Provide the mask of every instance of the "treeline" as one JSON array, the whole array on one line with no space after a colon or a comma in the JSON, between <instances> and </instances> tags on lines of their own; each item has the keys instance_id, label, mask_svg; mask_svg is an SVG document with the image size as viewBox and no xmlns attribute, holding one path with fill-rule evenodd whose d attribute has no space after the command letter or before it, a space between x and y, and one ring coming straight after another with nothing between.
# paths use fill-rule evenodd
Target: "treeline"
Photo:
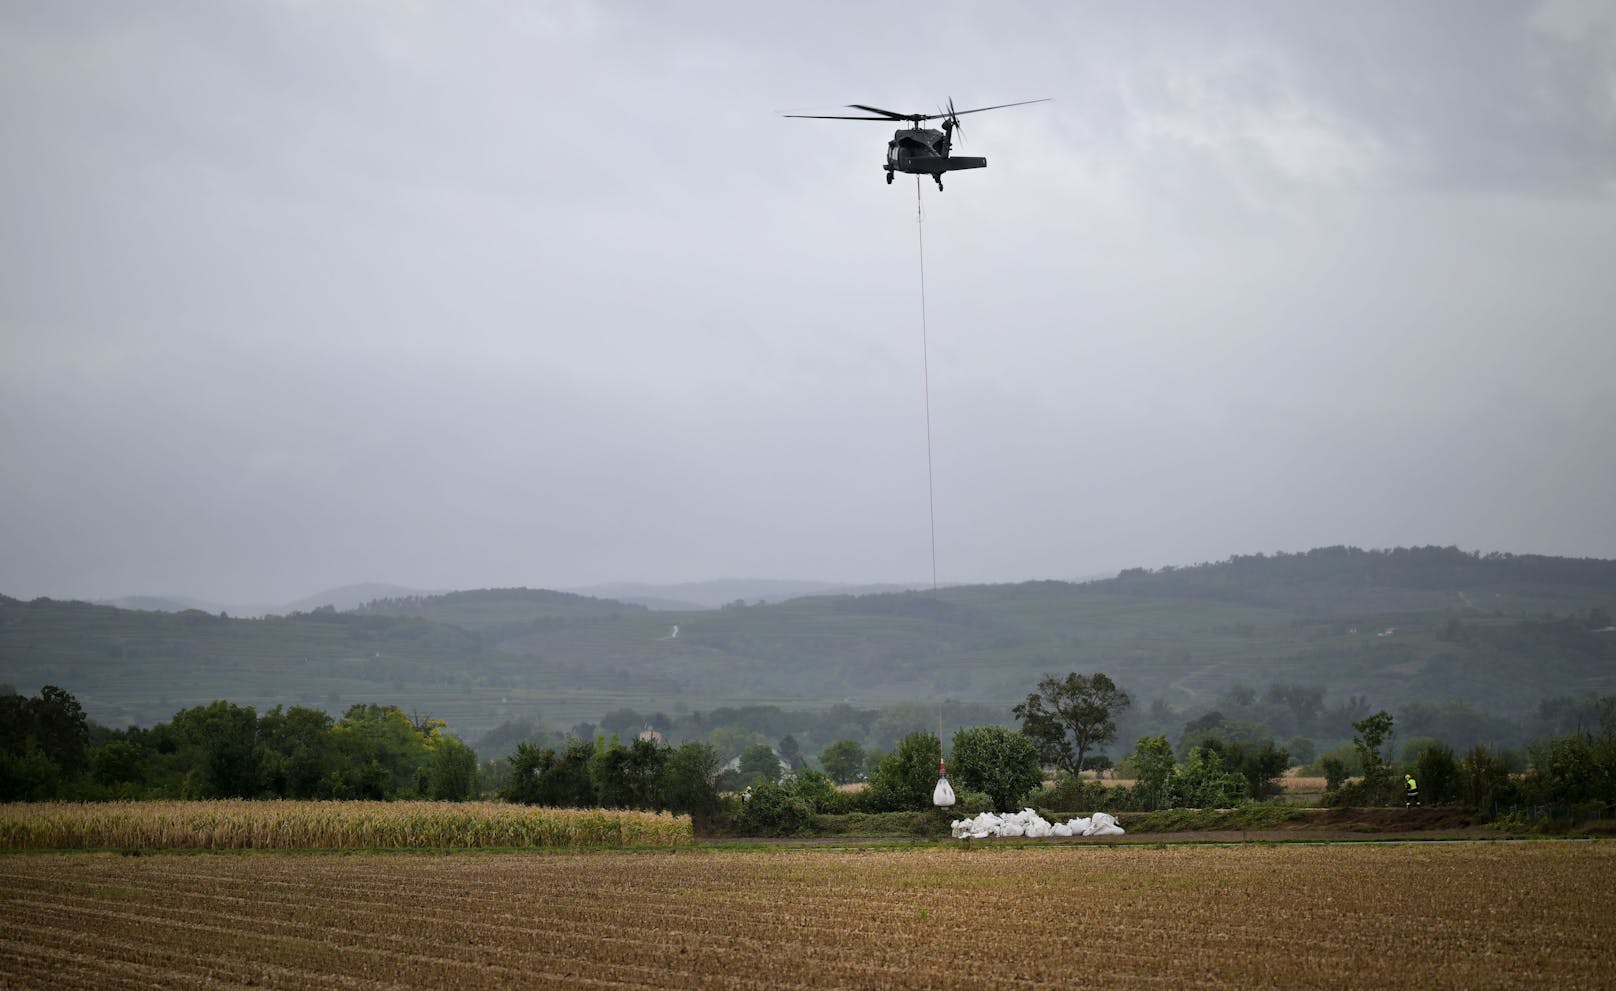
<instances>
[{"instance_id":1,"label":"treeline","mask_svg":"<svg viewBox=\"0 0 1616 991\"><path fill-rule=\"evenodd\" d=\"M900 704L877 708L860 708L844 702L816 710L788 710L772 705L729 706L671 715L661 711L643 711L625 707L605 713L597 722L579 722L564 731L547 726L539 719L510 720L477 739L475 749L489 758L510 755L521 742L560 750L576 739L591 741L599 736L633 739L649 729L670 745L692 742L709 742L726 761L761 745L791 763L795 753L808 757L836 740L854 740L866 751L885 753L911 732L936 727L940 717L946 733L965 726L1009 721L1004 709L983 703L963 703L951 700L936 705Z\"/></svg>"},{"instance_id":2,"label":"treeline","mask_svg":"<svg viewBox=\"0 0 1616 991\"><path fill-rule=\"evenodd\" d=\"M1547 586L1610 590L1616 586L1616 560L1470 552L1453 547L1433 546L1371 550L1335 545L1297 553L1237 555L1223 561L1185 567L1129 568L1105 584L1122 593L1157 596L1218 599L1256 604L1293 603L1312 594L1306 590L1323 585L1355 590L1368 587L1411 589L1444 592L1481 587L1525 588Z\"/></svg>"},{"instance_id":3,"label":"treeline","mask_svg":"<svg viewBox=\"0 0 1616 991\"><path fill-rule=\"evenodd\" d=\"M1270 740L1286 748L1295 764L1310 765L1322 754L1346 745L1355 732L1353 725L1375 710L1366 696L1352 695L1328 702L1323 685L1276 681L1259 690L1237 682L1211 702L1192 709L1179 709L1158 700L1136 715L1119 718L1130 732L1123 739L1160 734L1175 742L1175 749L1181 756L1194 744L1209 739L1259 744ZM1459 700L1413 700L1395 710L1401 740L1439 739L1462 751L1481 743L1498 750L1519 751L1532 741L1599 727L1601 698L1591 694L1578 697L1561 695L1542 699L1511 717ZM1514 689L1516 704L1520 702L1518 684Z\"/></svg>"},{"instance_id":4,"label":"treeline","mask_svg":"<svg viewBox=\"0 0 1616 991\"><path fill-rule=\"evenodd\" d=\"M260 715L253 708L220 701L183 710L151 728L108 729L88 722L75 696L49 685L31 699L14 692L0 692L0 801L204 798L379 799L420 798L457 800L475 797L478 785L476 753L448 732L442 720L414 717L393 706L352 705L339 720L318 709L276 707Z\"/></svg>"},{"instance_id":5,"label":"treeline","mask_svg":"<svg viewBox=\"0 0 1616 991\"><path fill-rule=\"evenodd\" d=\"M1556 807L1573 817L1578 810L1597 811L1602 816L1616 806L1616 697L1597 698L1598 727L1533 741L1522 753L1478 744L1461 751L1440 740L1424 738L1406 742L1397 758L1392 744L1395 720L1382 710L1356 724L1351 753L1342 756L1328 755L1319 761L1326 778L1325 800L1334 805L1396 804L1399 798L1407 801L1411 778L1422 804L1460 804L1491 813L1521 805Z\"/></svg>"},{"instance_id":6,"label":"treeline","mask_svg":"<svg viewBox=\"0 0 1616 991\"><path fill-rule=\"evenodd\" d=\"M523 742L509 759L512 774L502 796L511 801L555 807L637 809L686 813L698 821L709 818L719 809L720 758L710 745L693 742L674 748L649 739L635 739L628 743L601 737L592 741L575 739L559 750Z\"/></svg>"},{"instance_id":7,"label":"treeline","mask_svg":"<svg viewBox=\"0 0 1616 991\"><path fill-rule=\"evenodd\" d=\"M1131 784L1109 783L1061 771L1046 785L1036 745L1022 734L992 725L958 732L947 765L958 799L948 814L964 816L987 810L1005 811L1027 806L1058 813L1149 811L1173 808L1229 808L1276 799L1289 757L1282 748L1208 740L1179 755L1164 736L1141 738L1118 768ZM1363 720L1357 741L1364 770L1354 777L1345 763L1327 757L1327 804L1357 806L1409 804L1407 781L1415 780L1421 805L1460 805L1477 811L1483 819L1510 818L1525 806L1566 819L1607 818L1616 808L1616 731L1582 732L1534 742L1523 770L1508 755L1479 744L1460 754L1444 744L1429 741L1407 757L1392 760L1382 752L1391 735L1392 718L1381 711ZM753 784L748 799L732 809L738 832L787 835L808 830L817 814L929 810L942 746L936 735L917 732L882 759L864 792L851 795L835 790L823 774L811 771Z\"/></svg>"}]
</instances>

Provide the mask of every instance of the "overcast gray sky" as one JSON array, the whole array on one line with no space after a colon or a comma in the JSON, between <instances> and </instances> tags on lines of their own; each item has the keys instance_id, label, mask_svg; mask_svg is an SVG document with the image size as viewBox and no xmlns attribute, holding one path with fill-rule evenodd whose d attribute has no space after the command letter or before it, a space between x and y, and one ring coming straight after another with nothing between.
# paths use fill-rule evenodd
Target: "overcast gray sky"
<instances>
[{"instance_id":1,"label":"overcast gray sky","mask_svg":"<svg viewBox=\"0 0 1616 991\"><path fill-rule=\"evenodd\" d=\"M223 602L279 602L356 580L439 588L749 577L929 581L930 565L915 184L880 173L889 125L780 118L857 102L917 111L1049 97L1055 102L970 116L965 150L991 164L923 190L938 574L943 582L1051 579L1344 542L1616 557L1616 335L1616 20L1608 3L844 3L4 2L0 24L0 592L19 597L187 594Z\"/></svg>"}]
</instances>

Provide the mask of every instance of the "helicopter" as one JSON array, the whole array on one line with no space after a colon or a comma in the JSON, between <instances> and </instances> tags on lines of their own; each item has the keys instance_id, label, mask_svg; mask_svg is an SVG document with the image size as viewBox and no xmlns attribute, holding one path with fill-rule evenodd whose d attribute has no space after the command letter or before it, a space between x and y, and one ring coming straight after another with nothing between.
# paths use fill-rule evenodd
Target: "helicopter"
<instances>
[{"instance_id":1,"label":"helicopter","mask_svg":"<svg viewBox=\"0 0 1616 991\"><path fill-rule=\"evenodd\" d=\"M784 117L815 119L892 121L907 121L913 126L895 132L888 146L884 168L888 185L893 182L895 172L931 175L941 192L944 172L987 167L987 158L951 155L952 142L957 128L963 141L963 127L958 118L965 114L1049 101L1045 98L957 111L950 97L945 112L933 114L904 114L868 105L850 104L848 109L858 109L876 116L785 114ZM942 119L941 130L921 127L924 122Z\"/></svg>"}]
</instances>

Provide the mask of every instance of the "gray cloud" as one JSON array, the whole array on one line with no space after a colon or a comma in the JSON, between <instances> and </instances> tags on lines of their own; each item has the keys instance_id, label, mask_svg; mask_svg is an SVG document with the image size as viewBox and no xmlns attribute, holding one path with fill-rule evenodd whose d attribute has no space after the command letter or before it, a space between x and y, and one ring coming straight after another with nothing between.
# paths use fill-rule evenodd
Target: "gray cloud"
<instances>
[{"instance_id":1,"label":"gray cloud","mask_svg":"<svg viewBox=\"0 0 1616 991\"><path fill-rule=\"evenodd\" d=\"M1610 335L1616 65L1610 16L1597 4L1372 4L1331 12L1285 5L939 5L921 20L854 4L786 14L755 6L257 4L13 4L0 14L0 359L0 590L12 595L181 592L230 600L288 599L327 585L372 578L430 587L759 576L868 580L925 578L929 562L914 190L880 181L884 126L780 119L775 112L861 102L917 108L1052 96L1057 102L969 118L968 148L993 166L923 193L939 563L944 581L1058 576L1328 543L1416 543L1611 556Z\"/></svg>"}]
</instances>

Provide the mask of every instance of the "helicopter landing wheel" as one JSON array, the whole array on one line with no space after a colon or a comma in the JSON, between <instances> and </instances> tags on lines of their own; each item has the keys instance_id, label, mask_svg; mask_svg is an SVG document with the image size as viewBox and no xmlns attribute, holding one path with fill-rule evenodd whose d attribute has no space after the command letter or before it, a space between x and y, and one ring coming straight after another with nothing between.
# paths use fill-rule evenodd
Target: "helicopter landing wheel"
<instances>
[{"instance_id":1,"label":"helicopter landing wheel","mask_svg":"<svg viewBox=\"0 0 1616 991\"><path fill-rule=\"evenodd\" d=\"M892 184L894 180L894 176L893 172L889 171L886 174L886 184Z\"/></svg>"},{"instance_id":2,"label":"helicopter landing wheel","mask_svg":"<svg viewBox=\"0 0 1616 991\"><path fill-rule=\"evenodd\" d=\"M944 186L941 175L934 177L937 187L941 192L944 188Z\"/></svg>"}]
</instances>

